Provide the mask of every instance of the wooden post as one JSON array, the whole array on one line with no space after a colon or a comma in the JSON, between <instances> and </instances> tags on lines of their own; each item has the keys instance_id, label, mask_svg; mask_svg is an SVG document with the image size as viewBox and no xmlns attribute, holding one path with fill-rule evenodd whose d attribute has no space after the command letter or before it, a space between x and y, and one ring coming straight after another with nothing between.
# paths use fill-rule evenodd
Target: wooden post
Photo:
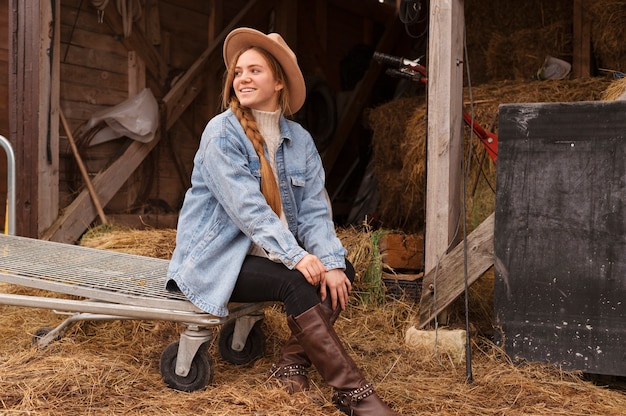
<instances>
[{"instance_id":1,"label":"wooden post","mask_svg":"<svg viewBox=\"0 0 626 416\"><path fill-rule=\"evenodd\" d=\"M431 0L430 13L429 46L428 115L427 193L426 208L426 242L425 269L426 273L434 268L453 242L459 219L460 207L460 190L462 147L462 97L463 75L463 0Z\"/></svg>"},{"instance_id":2,"label":"wooden post","mask_svg":"<svg viewBox=\"0 0 626 416\"><path fill-rule=\"evenodd\" d=\"M588 15L585 10L585 0L574 0L573 5L574 9L573 14L573 61L572 70L574 77L581 78L591 77L591 23Z\"/></svg>"},{"instance_id":3,"label":"wooden post","mask_svg":"<svg viewBox=\"0 0 626 416\"><path fill-rule=\"evenodd\" d=\"M464 61L463 48L464 25L463 0L431 0L430 5L428 103L428 132L425 247L425 274L435 269L442 258L457 239L455 238L457 228L464 219L460 219L461 177L462 173L461 168L463 136L462 127L462 102Z\"/></svg>"},{"instance_id":4,"label":"wooden post","mask_svg":"<svg viewBox=\"0 0 626 416\"><path fill-rule=\"evenodd\" d=\"M15 150L17 175L16 216L16 234L35 238L53 222L58 213L59 131L58 110L59 100L60 2L29 2L9 0L9 40L9 84L10 132L9 137Z\"/></svg>"}]
</instances>

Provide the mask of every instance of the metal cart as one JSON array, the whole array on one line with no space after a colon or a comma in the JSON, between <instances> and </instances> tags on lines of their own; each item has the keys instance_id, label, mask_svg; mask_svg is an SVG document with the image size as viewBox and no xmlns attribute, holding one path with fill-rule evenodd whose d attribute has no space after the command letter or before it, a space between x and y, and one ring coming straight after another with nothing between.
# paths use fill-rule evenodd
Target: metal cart
<instances>
[{"instance_id":1,"label":"metal cart","mask_svg":"<svg viewBox=\"0 0 626 416\"><path fill-rule=\"evenodd\" d=\"M168 260L16 236L0 234L0 282L48 291L62 296L54 297L0 293L0 304L25 307L50 309L69 316L55 328L41 328L34 334L33 343L42 347L60 338L77 322L101 320L164 320L182 323L185 328L178 341L167 346L161 355L160 370L165 383L172 388L185 391L193 391L203 388L212 382L214 371L207 344L213 339L213 327L221 325L218 346L223 359L234 364L250 363L262 356L265 346L265 338L261 328L266 303L230 304L228 317L220 318L202 311L186 299L182 293L173 293L164 289ZM12 158L12 152L4 137L0 136L0 144L6 149L8 158ZM10 223L8 232L13 233L14 225ZM9 159L9 169L13 168L13 161Z\"/></svg>"}]
</instances>

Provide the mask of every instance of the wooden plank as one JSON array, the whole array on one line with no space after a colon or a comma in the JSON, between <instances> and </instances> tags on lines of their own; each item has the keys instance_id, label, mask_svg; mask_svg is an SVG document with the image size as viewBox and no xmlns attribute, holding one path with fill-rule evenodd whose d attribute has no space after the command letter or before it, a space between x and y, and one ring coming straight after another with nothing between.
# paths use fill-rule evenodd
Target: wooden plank
<instances>
[{"instance_id":1,"label":"wooden plank","mask_svg":"<svg viewBox=\"0 0 626 416\"><path fill-rule=\"evenodd\" d=\"M419 308L419 319L418 328L424 328L440 313L448 307L465 291L465 245L463 241L454 247L449 253L445 254L437 266L425 274L422 286L422 293ZM494 213L487 218L467 237L467 282L468 286L475 282L478 278L494 264Z\"/></svg>"},{"instance_id":2,"label":"wooden plank","mask_svg":"<svg viewBox=\"0 0 626 416\"><path fill-rule=\"evenodd\" d=\"M395 269L423 270L424 265L423 257L424 251L424 240L423 235L417 234L400 234L394 233L385 235L379 240L378 245L383 265Z\"/></svg>"},{"instance_id":3,"label":"wooden plank","mask_svg":"<svg viewBox=\"0 0 626 416\"><path fill-rule=\"evenodd\" d=\"M145 64L135 51L130 51L128 54L128 97L132 97L136 95L145 89L146 83Z\"/></svg>"},{"instance_id":4,"label":"wooden plank","mask_svg":"<svg viewBox=\"0 0 626 416\"><path fill-rule=\"evenodd\" d=\"M161 24L160 19L159 0L147 0L145 4L146 14L146 34L148 39L152 45L161 45Z\"/></svg>"},{"instance_id":5,"label":"wooden plank","mask_svg":"<svg viewBox=\"0 0 626 416\"><path fill-rule=\"evenodd\" d=\"M58 55L58 48L49 35L59 33L58 22L54 24L50 3L26 2L11 0L9 4L10 60L9 82L10 88L9 100L10 116L10 138L16 157L16 168L18 172L27 172L16 177L16 232L20 235L36 238L53 211L55 216L58 209L58 119L55 115L55 107L53 101L58 95L53 79L59 79L53 64L51 68L49 52Z\"/></svg>"},{"instance_id":6,"label":"wooden plank","mask_svg":"<svg viewBox=\"0 0 626 416\"><path fill-rule=\"evenodd\" d=\"M37 233L41 233L52 224L58 215L59 207L59 112L60 76L60 2L47 2L41 6L44 10L40 17L41 32L48 35L40 45L39 58L42 68L47 68L47 72L40 72L41 99L39 107L40 115L39 169L36 171L39 177L39 188L38 221Z\"/></svg>"},{"instance_id":7,"label":"wooden plank","mask_svg":"<svg viewBox=\"0 0 626 416\"><path fill-rule=\"evenodd\" d=\"M28 100L31 94L38 97L39 91L39 84L33 81L32 71L39 71L38 62L34 63L28 62L30 66L25 66L27 56L32 56L32 44L29 40L33 32L39 32L38 4L26 4L19 0L9 0L9 29L10 33L9 74L9 87L10 131L9 138L14 148L17 172L36 172L37 168L31 149L36 149L38 145L39 134L36 121L32 118L34 110L30 104L38 100ZM37 212L37 175L18 175L16 179L16 232L20 235L31 237L37 237L37 218L30 213ZM32 31L28 29L27 23L37 22ZM32 11L32 7L38 8Z\"/></svg>"},{"instance_id":8,"label":"wooden plank","mask_svg":"<svg viewBox=\"0 0 626 416\"><path fill-rule=\"evenodd\" d=\"M87 103L100 106L114 106L127 99L128 97L127 92L108 88L106 84L101 83L98 85L95 84L90 86L77 84L67 80L63 82L63 88L60 92L60 98L64 101L74 101L78 103Z\"/></svg>"},{"instance_id":9,"label":"wooden plank","mask_svg":"<svg viewBox=\"0 0 626 416\"><path fill-rule=\"evenodd\" d=\"M178 213L162 213L158 214L152 213L148 214L143 214L139 215L135 214L109 214L108 217L111 221L113 223L117 225L124 226L139 230L146 229L163 229L168 228L175 229L178 221Z\"/></svg>"},{"instance_id":10,"label":"wooden plank","mask_svg":"<svg viewBox=\"0 0 626 416\"><path fill-rule=\"evenodd\" d=\"M63 26L61 29L61 41L67 45L67 44L100 51L112 53L123 57L127 54L127 49L109 33L98 33L88 30Z\"/></svg>"},{"instance_id":11,"label":"wooden plank","mask_svg":"<svg viewBox=\"0 0 626 416\"><path fill-rule=\"evenodd\" d=\"M463 61L463 39L464 31L463 0L435 1L431 0L429 38L428 114L427 176L426 199L425 252L425 270L427 274L439 264L440 260L454 242L455 235L460 235L457 231L460 208L459 203L463 136L462 121L463 65L458 63Z\"/></svg>"},{"instance_id":12,"label":"wooden plank","mask_svg":"<svg viewBox=\"0 0 626 416\"><path fill-rule=\"evenodd\" d=\"M414 273L394 273L383 271L381 274L382 279L398 280L409 281L414 281L420 279L424 277L424 272Z\"/></svg>"},{"instance_id":13,"label":"wooden plank","mask_svg":"<svg viewBox=\"0 0 626 416\"><path fill-rule=\"evenodd\" d=\"M574 0L573 5L573 59L572 72L575 77L591 77L591 22L585 6L585 0Z\"/></svg>"},{"instance_id":14,"label":"wooden plank","mask_svg":"<svg viewBox=\"0 0 626 416\"><path fill-rule=\"evenodd\" d=\"M64 112L72 129L74 129L83 122L90 119L94 113L111 107L106 105L93 104L81 101L64 101Z\"/></svg>"},{"instance_id":15,"label":"wooden plank","mask_svg":"<svg viewBox=\"0 0 626 416\"><path fill-rule=\"evenodd\" d=\"M103 70L98 70L74 65L64 64L61 67L61 77L65 80L71 80L73 83L88 86L90 87L94 85L105 84L110 89L114 89L120 91L127 91L127 74L121 74Z\"/></svg>"},{"instance_id":16,"label":"wooden plank","mask_svg":"<svg viewBox=\"0 0 626 416\"><path fill-rule=\"evenodd\" d=\"M208 15L214 3L223 3L223 1L219 1L211 0L207 1L189 0L161 0L158 2L162 5L169 4L173 4L182 8L191 10L196 12L200 14Z\"/></svg>"},{"instance_id":17,"label":"wooden plank","mask_svg":"<svg viewBox=\"0 0 626 416\"><path fill-rule=\"evenodd\" d=\"M173 34L175 38L185 39L185 43L192 42L203 42L206 46L206 29L209 19L208 15L183 7L179 4L174 5L164 2L159 2L159 9L160 15L165 17L161 22L161 30Z\"/></svg>"},{"instance_id":18,"label":"wooden plank","mask_svg":"<svg viewBox=\"0 0 626 416\"><path fill-rule=\"evenodd\" d=\"M103 51L72 45L63 45L62 52L62 65L70 65L88 68L98 71L102 70L123 75L126 75L127 67L127 51L124 51L124 55L121 55L107 51ZM64 79L64 82L68 81Z\"/></svg>"},{"instance_id":19,"label":"wooden plank","mask_svg":"<svg viewBox=\"0 0 626 416\"><path fill-rule=\"evenodd\" d=\"M223 28L224 12L224 6L222 1L210 1L210 8L208 31L208 44L211 45L216 41ZM220 75L223 71L215 70L207 74L206 93L207 100L215 111L221 108L221 99L222 82L220 82L222 79Z\"/></svg>"}]
</instances>

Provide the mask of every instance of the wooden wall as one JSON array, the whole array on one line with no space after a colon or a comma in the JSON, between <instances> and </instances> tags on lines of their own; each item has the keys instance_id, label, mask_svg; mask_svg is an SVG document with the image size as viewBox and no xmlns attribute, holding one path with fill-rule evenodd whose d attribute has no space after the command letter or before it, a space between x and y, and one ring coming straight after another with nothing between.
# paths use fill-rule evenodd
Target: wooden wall
<instances>
[{"instance_id":1,"label":"wooden wall","mask_svg":"<svg viewBox=\"0 0 626 416\"><path fill-rule=\"evenodd\" d=\"M79 127L90 119L95 112L120 103L147 86L159 101L170 87L153 77L143 68L137 54L127 48L106 23L99 21L98 11L87 2L79 0L63 0L61 14L61 106L66 115L90 174L94 175L117 157L130 140L125 138L90 147L82 144L88 139L80 134ZM143 214L156 211L167 212L177 209L182 197L182 187L188 179L191 158L196 147L200 129L206 118L206 109L200 99L183 117L184 122L173 128L130 179L114 199L107 204L105 212L111 214ZM162 0L157 2L146 2L140 18L133 29L144 31L149 41L168 65L170 71L165 80L166 84L172 83L189 68L208 45L207 31L210 2ZM65 131L61 134L62 163L61 182L62 206L70 202L76 192L83 184L74 159L67 144Z\"/></svg>"},{"instance_id":2,"label":"wooden wall","mask_svg":"<svg viewBox=\"0 0 626 416\"><path fill-rule=\"evenodd\" d=\"M69 132L59 123L58 203L59 217L50 228L31 219L33 214L24 210L25 202L19 208L22 221L32 220L28 235L38 232L40 237L55 239L64 226L91 226L91 214L79 215L85 209L85 180L78 168L79 164L70 147L70 137L77 143L81 161L85 164L90 179L98 179L111 163L121 160L124 153L135 144L131 139L122 138L94 146L87 145L91 136L85 132L85 125L95 113L117 105L146 88L150 89L163 110L160 130L156 146L134 171L124 185L104 207L105 215L115 222L136 226L172 227L176 225L177 214L188 186L193 160L203 128L208 120L218 112L224 67L221 56L222 35L234 25L254 27L264 32L279 31L296 53L306 77L315 77L328 87L334 101L342 94L349 94L354 84L346 88L342 63L355 49L365 45L373 51L393 16L393 9L372 0L316 0L312 1L272 0L252 1L242 0L216 1L194 0L143 0L142 8L132 26L132 34L126 37L121 29L124 25L116 2L109 2L104 13L96 9L90 0L60 0L57 18L59 43L53 51L59 67L58 79L52 80L52 86L58 86L59 111L68 120ZM190 105L175 100L169 101L179 85L200 91L197 96L186 91L184 97L195 96ZM0 111L0 129L5 121L7 102L6 80L0 80L0 97L6 111ZM6 65L8 30L0 38L0 65ZM7 0L0 0L0 27L7 27L5 14L9 15ZM17 18L32 19L31 15L23 17L19 13L33 13L31 9L19 9L13 31L28 33L28 28L22 30ZM202 62L200 82L186 82L198 62ZM182 115L171 117L172 105L185 109ZM348 167L353 163L344 157L339 165ZM21 154L28 154L30 147L21 145ZM40 126L39 140L48 132ZM50 86L42 86L39 95L44 95ZM71 223L62 219L64 215L72 215ZM360 70L365 71L370 62L364 62ZM57 215L55 207L45 214ZM368 105L361 97L359 106ZM32 44L25 53L32 53ZM355 115L355 124L362 127Z\"/></svg>"},{"instance_id":3,"label":"wooden wall","mask_svg":"<svg viewBox=\"0 0 626 416\"><path fill-rule=\"evenodd\" d=\"M6 138L9 136L9 119L8 96L8 48L9 50L8 37L9 33L8 28L8 0L0 0L0 134ZM0 201L6 201L7 183L7 166L6 157L4 151L0 151ZM0 227L4 230L5 218L6 212L4 208L0 208ZM0 207L5 206L1 202Z\"/></svg>"}]
</instances>

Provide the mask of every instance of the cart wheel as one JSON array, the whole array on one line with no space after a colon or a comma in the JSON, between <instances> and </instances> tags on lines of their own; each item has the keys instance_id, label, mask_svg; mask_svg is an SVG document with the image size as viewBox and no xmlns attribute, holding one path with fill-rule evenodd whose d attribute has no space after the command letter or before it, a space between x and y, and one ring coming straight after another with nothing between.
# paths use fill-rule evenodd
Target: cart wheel
<instances>
[{"instance_id":1,"label":"cart wheel","mask_svg":"<svg viewBox=\"0 0 626 416\"><path fill-rule=\"evenodd\" d=\"M235 321L231 321L223 326L220 332L218 343L219 351L222 358L226 361L232 364L239 365L247 364L255 361L263 356L265 348L265 336L261 327L262 321L256 322L248 336L244 347L242 351L236 351L231 348L235 325Z\"/></svg>"},{"instance_id":2,"label":"cart wheel","mask_svg":"<svg viewBox=\"0 0 626 416\"><path fill-rule=\"evenodd\" d=\"M176 374L176 364L179 345L179 342L174 342L167 346L161 355L160 364L160 369L164 382L171 388L182 391L189 392L195 391L204 388L212 382L214 374L213 363L208 351L204 345L199 349L193 359L187 376L183 377Z\"/></svg>"},{"instance_id":3,"label":"cart wheel","mask_svg":"<svg viewBox=\"0 0 626 416\"><path fill-rule=\"evenodd\" d=\"M35 332L32 338L32 344L36 346L38 346L40 340L53 330L53 328L51 327L42 327L35 331Z\"/></svg>"}]
</instances>

